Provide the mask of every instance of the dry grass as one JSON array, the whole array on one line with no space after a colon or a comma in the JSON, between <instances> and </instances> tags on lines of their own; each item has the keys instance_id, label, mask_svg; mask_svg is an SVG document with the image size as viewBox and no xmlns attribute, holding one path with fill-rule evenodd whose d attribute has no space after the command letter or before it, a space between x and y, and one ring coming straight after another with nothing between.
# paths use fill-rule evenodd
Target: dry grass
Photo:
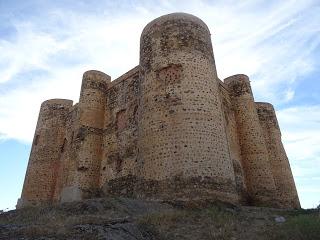
<instances>
[{"instance_id":1,"label":"dry grass","mask_svg":"<svg viewBox=\"0 0 320 240\"><path fill-rule=\"evenodd\" d=\"M166 203L159 207L159 203L146 203L135 200L111 199L101 199L69 204L48 207L28 208L0 214L0 237L7 236L2 239L18 239L22 236L31 239L35 239L40 236L57 239L65 239L69 237L75 239L82 239L86 237L90 239L97 239L98 233L109 234L115 234L128 237L131 230L136 236L148 236L144 239L170 240L189 239L214 239L225 240L229 239L262 240L313 240L320 239L320 215L319 210L295 210L289 211L264 208L248 207L240 207L217 204L177 203L171 204ZM286 222L278 224L275 220L275 216L285 216Z\"/></svg>"},{"instance_id":2,"label":"dry grass","mask_svg":"<svg viewBox=\"0 0 320 240\"><path fill-rule=\"evenodd\" d=\"M218 207L213 206L203 209L181 209L158 213L148 214L145 215L139 219L139 224L145 227L149 227L152 226L152 231L159 236L160 239L181 239L177 237L183 235L184 228L194 229L194 234L202 235L202 239L214 239L227 240L231 239L234 234L233 231L235 228L235 222L234 217L231 213L224 211Z\"/></svg>"},{"instance_id":3,"label":"dry grass","mask_svg":"<svg viewBox=\"0 0 320 240\"><path fill-rule=\"evenodd\" d=\"M273 239L278 240L319 240L320 238L320 213L316 213L314 214L304 214L293 216L288 218L286 222L282 224L276 229L276 233Z\"/></svg>"}]
</instances>

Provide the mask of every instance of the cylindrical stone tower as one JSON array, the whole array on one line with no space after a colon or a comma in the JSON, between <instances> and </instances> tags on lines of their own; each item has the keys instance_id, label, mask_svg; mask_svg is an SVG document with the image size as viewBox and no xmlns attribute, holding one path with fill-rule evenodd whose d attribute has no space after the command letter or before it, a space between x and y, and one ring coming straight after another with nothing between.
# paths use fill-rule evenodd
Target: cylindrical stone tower
<instances>
[{"instance_id":1,"label":"cylindrical stone tower","mask_svg":"<svg viewBox=\"0 0 320 240\"><path fill-rule=\"evenodd\" d=\"M141 176L146 179L169 183L164 192L174 185L176 189L171 192L167 192L167 197L196 198L206 197L220 199L232 202L238 202L238 197L235 191L235 179L232 168L232 162L230 158L226 136L224 120L219 91L210 35L208 28L204 22L193 15L182 13L174 13L157 18L148 24L143 30L140 41L140 64L141 94L139 110L139 153L138 157L141 165ZM171 184L171 179L176 179Z\"/></svg>"},{"instance_id":2,"label":"cylindrical stone tower","mask_svg":"<svg viewBox=\"0 0 320 240\"><path fill-rule=\"evenodd\" d=\"M278 194L278 200L281 205L280 207L289 208L300 208L300 204L290 166L286 153L281 140L281 133L273 106L269 103L258 102L256 105L260 122L265 139L266 144L268 151L271 168Z\"/></svg>"},{"instance_id":3,"label":"cylindrical stone tower","mask_svg":"<svg viewBox=\"0 0 320 240\"><path fill-rule=\"evenodd\" d=\"M30 156L21 197L18 202L17 208L25 206L52 202L54 194L60 162L60 157L64 146L66 117L72 105L72 101L63 99L53 99L43 102L41 106L30 155Z\"/></svg>"},{"instance_id":4,"label":"cylindrical stone tower","mask_svg":"<svg viewBox=\"0 0 320 240\"><path fill-rule=\"evenodd\" d=\"M78 106L79 110L79 128L76 134L76 140L79 141L77 174L77 184L81 191L83 198L94 196L99 187L99 180L101 159L102 147L102 140L104 119L105 103L105 95L107 84L112 81L109 75L99 71L92 70L84 73L82 83L80 97Z\"/></svg>"},{"instance_id":5,"label":"cylindrical stone tower","mask_svg":"<svg viewBox=\"0 0 320 240\"><path fill-rule=\"evenodd\" d=\"M247 193L245 181L244 172L241 160L241 152L239 140L239 136L237 128L235 113L233 107L232 99L229 93L227 86L220 82L220 89L222 104L223 109L225 118L226 128L227 137L229 146L230 156L233 162L233 168L234 172L237 191L240 199L240 203L246 204L247 198Z\"/></svg>"},{"instance_id":6,"label":"cylindrical stone tower","mask_svg":"<svg viewBox=\"0 0 320 240\"><path fill-rule=\"evenodd\" d=\"M228 86L233 102L239 136L240 142L242 162L245 174L247 188L250 199L249 198L249 203L256 205L266 205L275 206L276 190L268 157L268 153L263 133L261 129L257 112L254 101L249 79L246 75L239 74L239 75L230 76L224 80L225 84Z\"/></svg>"}]
</instances>

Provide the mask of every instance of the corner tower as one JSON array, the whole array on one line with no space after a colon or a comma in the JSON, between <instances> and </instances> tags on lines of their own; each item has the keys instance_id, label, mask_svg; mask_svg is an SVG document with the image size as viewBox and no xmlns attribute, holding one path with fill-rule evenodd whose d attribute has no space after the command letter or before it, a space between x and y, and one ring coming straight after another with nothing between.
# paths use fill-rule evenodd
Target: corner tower
<instances>
[{"instance_id":1,"label":"corner tower","mask_svg":"<svg viewBox=\"0 0 320 240\"><path fill-rule=\"evenodd\" d=\"M72 105L72 101L63 99L51 99L42 103L40 110L29 160L22 193L17 205L18 208L23 206L52 203L54 195L60 162L60 157L64 147L66 117Z\"/></svg>"},{"instance_id":2,"label":"corner tower","mask_svg":"<svg viewBox=\"0 0 320 240\"><path fill-rule=\"evenodd\" d=\"M139 124L138 129L139 140L138 144L139 152L138 159L141 165L141 176L145 179L158 181L162 183L168 183L167 190L171 187L169 182L173 179L176 189L169 193L170 197L181 198L185 197L196 198L203 197L219 199L232 202L238 202L238 197L235 190L235 178L229 153L221 102L218 86L217 77L209 29L204 22L193 15L182 13L174 13L157 18L148 24L143 30L140 41L140 66L141 94L139 110Z\"/></svg>"},{"instance_id":3,"label":"corner tower","mask_svg":"<svg viewBox=\"0 0 320 240\"><path fill-rule=\"evenodd\" d=\"M266 144L270 163L273 176L277 190L278 196L278 200L281 206L279 207L290 208L300 208L300 205L298 196L290 166L286 153L281 140L281 134L277 119L274 108L271 103L257 102L256 106L260 122L265 139Z\"/></svg>"},{"instance_id":4,"label":"corner tower","mask_svg":"<svg viewBox=\"0 0 320 240\"><path fill-rule=\"evenodd\" d=\"M228 86L232 100L235 113L240 142L241 156L244 169L246 184L251 204L258 205L264 205L275 206L276 192L275 184L273 178L264 137L260 124L248 76L242 74L238 74L224 79L225 84Z\"/></svg>"},{"instance_id":5,"label":"corner tower","mask_svg":"<svg viewBox=\"0 0 320 240\"><path fill-rule=\"evenodd\" d=\"M76 134L76 143L78 147L76 172L75 181L76 186L64 188L62 201L66 201L75 200L74 197L78 195L74 192L80 192L81 198L93 197L98 192L99 186L100 168L102 153L102 144L105 109L105 93L107 88L107 84L111 81L111 77L101 71L91 70L84 73L83 76L78 108L79 114L79 125Z\"/></svg>"}]
</instances>

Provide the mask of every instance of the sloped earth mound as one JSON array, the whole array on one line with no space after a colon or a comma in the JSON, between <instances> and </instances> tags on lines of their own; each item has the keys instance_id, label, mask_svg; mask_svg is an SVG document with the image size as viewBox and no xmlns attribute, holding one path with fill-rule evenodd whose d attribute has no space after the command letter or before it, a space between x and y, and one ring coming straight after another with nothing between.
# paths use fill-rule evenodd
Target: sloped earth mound
<instances>
[{"instance_id":1,"label":"sloped earth mound","mask_svg":"<svg viewBox=\"0 0 320 240\"><path fill-rule=\"evenodd\" d=\"M221 203L201 202L168 202L150 201L122 198L103 198L99 199L92 199L79 202L61 204L53 206L28 208L7 212L0 214L0 239L40 239L44 240L55 239L90 239L135 240L190 239L229 239L233 240L240 239L250 240L263 239L286 239L290 240L311 239L320 239L320 217L319 210L283 210L267 208L233 206Z\"/></svg>"}]
</instances>

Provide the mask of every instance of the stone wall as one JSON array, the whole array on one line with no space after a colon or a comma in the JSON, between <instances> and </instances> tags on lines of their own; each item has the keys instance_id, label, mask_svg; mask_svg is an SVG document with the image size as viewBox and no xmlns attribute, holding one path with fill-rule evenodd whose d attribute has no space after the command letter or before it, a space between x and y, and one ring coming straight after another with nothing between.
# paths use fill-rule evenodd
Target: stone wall
<instances>
[{"instance_id":1,"label":"stone wall","mask_svg":"<svg viewBox=\"0 0 320 240\"><path fill-rule=\"evenodd\" d=\"M245 173L246 181L249 197L251 198L252 204L259 204L275 206L277 204L275 200L276 189L268 156L268 153L263 133L260 124L250 84L249 78L245 75L239 74L227 78L223 81L228 87L232 99L237 125L239 136L242 161Z\"/></svg>"},{"instance_id":2,"label":"stone wall","mask_svg":"<svg viewBox=\"0 0 320 240\"><path fill-rule=\"evenodd\" d=\"M222 102L222 107L225 119L225 125L229 149L231 159L232 159L234 175L235 175L236 188L240 198L240 202L245 202L247 198L247 192L244 175L244 172L241 159L241 151L238 131L237 126L236 117L233 104L227 86L221 81L219 81L219 86Z\"/></svg>"},{"instance_id":3,"label":"stone wall","mask_svg":"<svg viewBox=\"0 0 320 240\"><path fill-rule=\"evenodd\" d=\"M55 193L55 189L61 161L60 162L61 156L65 149L65 137L66 117L72 105L72 101L63 99L54 99L43 102L41 106L32 146L31 152L28 165L21 198L17 206L26 206L40 203L51 203Z\"/></svg>"},{"instance_id":4,"label":"stone wall","mask_svg":"<svg viewBox=\"0 0 320 240\"><path fill-rule=\"evenodd\" d=\"M140 66L141 90L139 112L138 142L139 150L138 160L143 167L141 172L143 178L162 181L176 177L187 180L193 178L197 181L205 180L212 185L204 189L207 191L211 190L211 197L231 198L234 202L238 201L235 186L235 178L229 152L221 103L213 54L210 33L207 27L200 19L188 14L171 14L160 17L148 24L143 31L140 41ZM190 181L190 184L196 185L199 183ZM214 186L220 185L219 190Z\"/></svg>"},{"instance_id":5,"label":"stone wall","mask_svg":"<svg viewBox=\"0 0 320 240\"><path fill-rule=\"evenodd\" d=\"M107 74L93 70L84 72L79 103L73 106L70 100L48 100L42 104L31 152L21 199L18 206L33 204L74 201L99 196L103 194L167 200L179 200L202 199L219 200L239 204L263 205L296 208L300 206L291 171L281 140L281 135L273 108L269 104L255 103L248 77L244 75L234 75L221 82L217 76L209 29L199 18L188 14L178 13L163 16L154 20L146 26L142 33L140 41L140 64L112 82Z\"/></svg>"},{"instance_id":6,"label":"stone wall","mask_svg":"<svg viewBox=\"0 0 320 240\"><path fill-rule=\"evenodd\" d=\"M111 82L110 76L98 71L88 71L84 73L83 78L78 108L79 108L79 129L77 129L76 136L80 141L79 149L77 149L78 153L77 162L77 185L83 193L89 196L97 192L99 187L100 169L102 151L105 108L107 84Z\"/></svg>"},{"instance_id":7,"label":"stone wall","mask_svg":"<svg viewBox=\"0 0 320 240\"><path fill-rule=\"evenodd\" d=\"M77 162L78 154L78 150L80 147L81 141L79 137L77 137L77 129L79 129L79 113L78 102L70 110L67 116L66 122L65 139L65 147L63 152L61 156L61 161L59 173L57 181L57 185L55 191L54 201L57 202L61 200L63 189L72 187L73 186L77 186L78 181L77 180L77 170L78 166Z\"/></svg>"},{"instance_id":8,"label":"stone wall","mask_svg":"<svg viewBox=\"0 0 320 240\"><path fill-rule=\"evenodd\" d=\"M260 102L255 104L256 106L260 122L265 139L266 144L272 172L278 195L277 198L280 203L280 207L291 208L299 208L300 205L294 181L291 170L290 165L281 140L281 133L273 106L269 103L264 103Z\"/></svg>"},{"instance_id":9,"label":"stone wall","mask_svg":"<svg viewBox=\"0 0 320 240\"><path fill-rule=\"evenodd\" d=\"M103 137L103 153L100 172L100 185L101 187L107 182L113 179L130 175L135 174L137 170L136 168L137 162L137 115L139 86L139 67L136 67L112 82L108 87L106 94L106 106Z\"/></svg>"}]
</instances>

